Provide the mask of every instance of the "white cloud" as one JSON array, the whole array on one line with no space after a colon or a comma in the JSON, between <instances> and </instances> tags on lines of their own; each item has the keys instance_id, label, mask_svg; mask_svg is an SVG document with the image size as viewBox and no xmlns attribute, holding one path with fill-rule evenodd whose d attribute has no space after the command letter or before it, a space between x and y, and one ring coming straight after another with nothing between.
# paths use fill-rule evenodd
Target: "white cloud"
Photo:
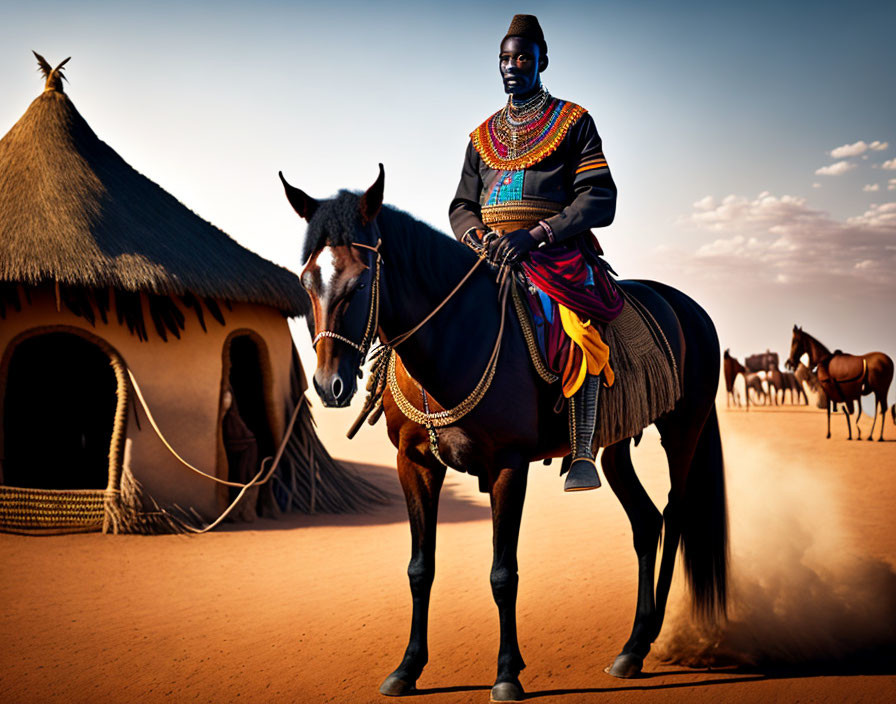
<instances>
[{"instance_id":1,"label":"white cloud","mask_svg":"<svg viewBox=\"0 0 896 704\"><path fill-rule=\"evenodd\" d=\"M876 184L867 184L861 189L865 192L875 192L880 190L879 184L875 183Z\"/></svg>"},{"instance_id":2,"label":"white cloud","mask_svg":"<svg viewBox=\"0 0 896 704\"><path fill-rule=\"evenodd\" d=\"M807 286L820 295L838 285L838 292L879 292L892 289L896 267L896 202L872 205L862 214L841 221L825 212L811 208L805 198L764 192L753 198L730 194L719 201L704 198L696 202L701 205L680 222L713 235L689 254L682 253L683 261L694 274L723 283L735 278L784 286ZM896 179L891 179L892 190L896 190Z\"/></svg>"},{"instance_id":3,"label":"white cloud","mask_svg":"<svg viewBox=\"0 0 896 704\"><path fill-rule=\"evenodd\" d=\"M822 167L816 170L814 174L833 176L845 173L855 168L855 164L845 161L839 161L830 165ZM894 165L892 168L896 168L896 159L893 159ZM890 167L884 166L885 169Z\"/></svg>"},{"instance_id":4,"label":"white cloud","mask_svg":"<svg viewBox=\"0 0 896 704\"><path fill-rule=\"evenodd\" d=\"M890 190L896 190L896 178L891 178L893 179L889 179L887 189Z\"/></svg>"},{"instance_id":5,"label":"white cloud","mask_svg":"<svg viewBox=\"0 0 896 704\"><path fill-rule=\"evenodd\" d=\"M703 211L713 209L715 206L714 198L708 195L703 198L695 202L693 205L695 209Z\"/></svg>"},{"instance_id":6,"label":"white cloud","mask_svg":"<svg viewBox=\"0 0 896 704\"><path fill-rule=\"evenodd\" d=\"M832 157L836 159L841 159L858 156L864 154L867 150L881 151L888 148L888 142L883 142L875 140L869 144L862 139L852 144L843 145L833 149L829 152Z\"/></svg>"},{"instance_id":7,"label":"white cloud","mask_svg":"<svg viewBox=\"0 0 896 704\"><path fill-rule=\"evenodd\" d=\"M812 187L817 189L822 187L822 184L818 182L814 182L812 185Z\"/></svg>"},{"instance_id":8,"label":"white cloud","mask_svg":"<svg viewBox=\"0 0 896 704\"><path fill-rule=\"evenodd\" d=\"M889 170L896 170L896 158L884 162L881 166L881 168Z\"/></svg>"},{"instance_id":9,"label":"white cloud","mask_svg":"<svg viewBox=\"0 0 896 704\"><path fill-rule=\"evenodd\" d=\"M867 151L869 146L863 139L852 144L843 145L830 151L831 156L836 159L841 159L860 155Z\"/></svg>"}]
</instances>

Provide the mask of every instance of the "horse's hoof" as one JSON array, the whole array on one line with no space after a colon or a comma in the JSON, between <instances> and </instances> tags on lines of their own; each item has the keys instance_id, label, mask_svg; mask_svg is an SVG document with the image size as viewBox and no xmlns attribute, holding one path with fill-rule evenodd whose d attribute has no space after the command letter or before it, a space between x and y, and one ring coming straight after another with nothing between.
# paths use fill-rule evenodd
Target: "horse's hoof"
<instances>
[{"instance_id":1,"label":"horse's hoof","mask_svg":"<svg viewBox=\"0 0 896 704\"><path fill-rule=\"evenodd\" d=\"M617 656L613 664L604 670L606 673L618 678L631 678L636 677L641 673L643 664L643 658L631 653L624 653Z\"/></svg>"},{"instance_id":2,"label":"horse's hoof","mask_svg":"<svg viewBox=\"0 0 896 704\"><path fill-rule=\"evenodd\" d=\"M517 682L499 682L492 687L490 695L490 702L515 702L522 701L525 696L522 686Z\"/></svg>"},{"instance_id":3,"label":"horse's hoof","mask_svg":"<svg viewBox=\"0 0 896 704\"><path fill-rule=\"evenodd\" d=\"M413 692L415 688L415 683L406 681L394 675L389 675L379 688L380 694L387 696L402 696Z\"/></svg>"}]
</instances>

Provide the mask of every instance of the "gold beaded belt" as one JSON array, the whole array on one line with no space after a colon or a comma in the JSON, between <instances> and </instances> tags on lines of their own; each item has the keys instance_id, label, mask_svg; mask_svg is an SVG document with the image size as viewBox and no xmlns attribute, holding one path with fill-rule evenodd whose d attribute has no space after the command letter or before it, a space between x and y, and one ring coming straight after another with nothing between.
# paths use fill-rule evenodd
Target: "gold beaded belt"
<instances>
[{"instance_id":1,"label":"gold beaded belt","mask_svg":"<svg viewBox=\"0 0 896 704\"><path fill-rule=\"evenodd\" d=\"M481 214L483 223L490 228L500 232L507 232L516 229L530 229L541 220L557 214L563 209L563 205L549 201L533 200L522 200L518 201L510 201L496 205L481 206Z\"/></svg>"}]
</instances>

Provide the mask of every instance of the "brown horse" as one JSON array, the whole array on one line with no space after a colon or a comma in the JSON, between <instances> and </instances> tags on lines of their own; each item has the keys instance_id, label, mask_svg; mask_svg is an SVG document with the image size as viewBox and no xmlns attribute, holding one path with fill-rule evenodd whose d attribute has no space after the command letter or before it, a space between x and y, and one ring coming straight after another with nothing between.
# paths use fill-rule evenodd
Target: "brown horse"
<instances>
[{"instance_id":1,"label":"brown horse","mask_svg":"<svg viewBox=\"0 0 896 704\"><path fill-rule=\"evenodd\" d=\"M789 391L790 393L790 403L794 405L803 405L803 399L805 399L805 405L808 405L808 397L800 381L794 372L785 371L781 372L782 392L782 405L784 401L784 394Z\"/></svg>"},{"instance_id":2,"label":"brown horse","mask_svg":"<svg viewBox=\"0 0 896 704\"><path fill-rule=\"evenodd\" d=\"M859 402L859 418L861 414L861 395L875 394L875 413L872 428L867 439L872 440L879 409L882 419L879 441L883 441L883 428L886 415L888 390L894 374L894 363L890 357L878 351L857 356L843 353L839 350L832 353L816 339L795 325L793 331L791 350L787 364L788 368L795 368L803 354L808 354L810 368L817 368L818 381L828 400L827 409L828 429L826 438L831 438L830 427L830 417L832 405L838 403L846 404L846 417L848 429L848 440L852 439L850 416L853 401ZM858 439L862 439L856 417ZM896 411L894 411L894 422L896 422Z\"/></svg>"},{"instance_id":3,"label":"brown horse","mask_svg":"<svg viewBox=\"0 0 896 704\"><path fill-rule=\"evenodd\" d=\"M774 405L778 405L778 392L781 391L781 403L783 406L784 398L784 384L782 372L776 367L770 367L767 371L766 377L768 386L768 392Z\"/></svg>"},{"instance_id":4,"label":"brown horse","mask_svg":"<svg viewBox=\"0 0 896 704\"><path fill-rule=\"evenodd\" d=\"M759 372L745 372L744 376L745 382L745 394L747 401L747 408L749 408L750 402L750 391L752 390L756 395L756 400L759 401L761 400L763 405L769 403L769 396L762 384L762 378Z\"/></svg>"},{"instance_id":5,"label":"brown horse","mask_svg":"<svg viewBox=\"0 0 896 704\"><path fill-rule=\"evenodd\" d=\"M725 349L723 357L723 365L726 389L726 399L727 407L730 407L732 398L737 407L741 405L739 397L734 388L736 377L740 374L745 376L745 369L736 358L730 355L730 349ZM749 396L747 390L747 407L749 407Z\"/></svg>"},{"instance_id":6,"label":"brown horse","mask_svg":"<svg viewBox=\"0 0 896 704\"><path fill-rule=\"evenodd\" d=\"M381 166L379 179L362 195L341 191L335 198L319 202L283 181L287 196L297 213L308 221L301 280L313 303L317 365L313 384L325 406L345 407L354 395L366 347L374 336L397 346L393 381L405 397L400 400L387 390L382 400L389 438L398 449L398 475L406 497L411 531L411 557L408 573L412 598L411 635L402 661L380 686L384 695L411 693L428 659L428 611L434 574L438 498L448 466L473 474L490 497L493 517L492 593L498 609L500 629L497 676L491 695L493 701L517 701L525 695L518 676L525 666L518 645L516 615L518 581L517 546L530 462L569 454L567 419L553 411L559 390L535 373L521 326L498 297L499 287L487 265L472 270L478 259L470 249L399 210L382 205L384 177ZM601 460L604 473L632 523L639 573L636 615L631 636L607 671L616 677L635 677L661 628L679 545L695 610L713 622L724 617L727 589L727 516L721 443L714 401L720 372L718 338L710 318L694 301L676 290L656 282L620 282L621 289L648 307L669 340L680 371L682 394L674 409L656 421L669 463L671 482L669 502L661 515L635 475L628 438L604 449ZM465 415L435 431L405 416L427 410L461 408L490 367L495 372L485 392ZM491 367L495 339L502 340L496 367ZM658 578L654 582L658 544L663 545Z\"/></svg>"}]
</instances>

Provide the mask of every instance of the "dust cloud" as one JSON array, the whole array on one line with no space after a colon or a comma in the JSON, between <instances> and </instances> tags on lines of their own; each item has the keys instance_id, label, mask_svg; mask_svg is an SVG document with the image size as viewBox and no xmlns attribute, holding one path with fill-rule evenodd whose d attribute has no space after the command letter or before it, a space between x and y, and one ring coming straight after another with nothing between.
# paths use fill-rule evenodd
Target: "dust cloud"
<instances>
[{"instance_id":1,"label":"dust cloud","mask_svg":"<svg viewBox=\"0 0 896 704\"><path fill-rule=\"evenodd\" d=\"M661 659L692 667L740 665L767 666L883 661L896 655L896 572L889 563L862 554L859 541L843 532L836 490L794 457L779 457L757 443L748 443L742 438L725 438L731 541L729 620L723 625L712 630L695 622L680 584L673 591L681 597L671 604L667 620L655 650Z\"/></svg>"}]
</instances>

